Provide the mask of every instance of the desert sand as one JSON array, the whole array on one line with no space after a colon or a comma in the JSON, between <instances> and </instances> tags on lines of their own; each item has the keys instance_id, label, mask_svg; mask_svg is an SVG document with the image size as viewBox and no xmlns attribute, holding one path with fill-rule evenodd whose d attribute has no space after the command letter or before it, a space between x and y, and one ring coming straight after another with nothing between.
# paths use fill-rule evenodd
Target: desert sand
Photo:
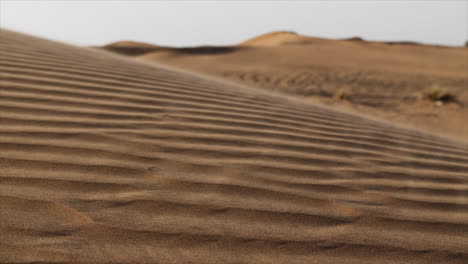
<instances>
[{"instance_id":1,"label":"desert sand","mask_svg":"<svg viewBox=\"0 0 468 264\"><path fill-rule=\"evenodd\" d=\"M237 84L155 63L91 48L78 47L2 30L0 44L0 263L406 263L468 263L468 146L464 141L434 134L432 130L416 129L337 109L276 91ZM447 65L447 71L438 74L456 79L462 78ZM225 58L232 56L233 69L238 69L233 52L219 55ZM200 55L197 60L214 60L211 56ZM240 49L235 52L252 52L252 48ZM214 49L205 47L197 51L207 52Z\"/></svg>"},{"instance_id":2,"label":"desert sand","mask_svg":"<svg viewBox=\"0 0 468 264\"><path fill-rule=\"evenodd\" d=\"M180 49L170 48L156 48L144 50L137 54L137 58L167 64L249 85L285 93L307 101L332 105L333 107L399 123L412 127L436 132L445 135L468 141L468 48L460 47L445 47L406 42L385 42L365 41L359 38L336 40L304 36L291 32L272 32L243 42L238 45L226 47L200 47ZM424 99L424 94L434 88L455 95L458 101L441 105ZM346 100L334 100L341 94Z\"/></svg>"}]
</instances>

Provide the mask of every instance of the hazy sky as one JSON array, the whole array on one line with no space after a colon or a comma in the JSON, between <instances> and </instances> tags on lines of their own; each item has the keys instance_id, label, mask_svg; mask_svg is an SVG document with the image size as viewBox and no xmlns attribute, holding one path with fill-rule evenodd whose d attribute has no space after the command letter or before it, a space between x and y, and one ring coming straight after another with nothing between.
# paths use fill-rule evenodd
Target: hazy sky
<instances>
[{"instance_id":1,"label":"hazy sky","mask_svg":"<svg viewBox=\"0 0 468 264\"><path fill-rule=\"evenodd\" d=\"M186 46L208 44L220 45L237 43L256 35L276 30L291 30L306 35L336 38L358 36L372 40L406 40L449 45L461 45L468 40L468 0L449 1L388 0L360 1L258 1L149 1L94 1L90 0L72 1L60 0L48 1L0 0L0 27L79 45L99 45L118 40L135 40L164 45Z\"/></svg>"}]
</instances>

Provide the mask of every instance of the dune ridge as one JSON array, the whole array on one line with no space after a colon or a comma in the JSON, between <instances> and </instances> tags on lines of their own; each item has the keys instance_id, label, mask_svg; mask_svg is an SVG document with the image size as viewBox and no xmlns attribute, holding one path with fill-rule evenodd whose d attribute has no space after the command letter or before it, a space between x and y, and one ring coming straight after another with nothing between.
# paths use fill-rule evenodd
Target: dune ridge
<instances>
[{"instance_id":1,"label":"dune ridge","mask_svg":"<svg viewBox=\"0 0 468 264\"><path fill-rule=\"evenodd\" d=\"M62 44L1 29L0 35L0 263L467 263L468 254L468 146L462 142L345 113L315 104L303 102L275 93L237 85L157 65L147 64L101 51Z\"/></svg>"}]
</instances>

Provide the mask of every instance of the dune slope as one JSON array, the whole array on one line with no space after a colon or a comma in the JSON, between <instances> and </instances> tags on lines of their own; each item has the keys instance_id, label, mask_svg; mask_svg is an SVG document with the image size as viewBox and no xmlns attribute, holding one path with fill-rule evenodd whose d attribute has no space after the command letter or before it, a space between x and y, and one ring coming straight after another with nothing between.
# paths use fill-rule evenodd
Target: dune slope
<instances>
[{"instance_id":1,"label":"dune slope","mask_svg":"<svg viewBox=\"0 0 468 264\"><path fill-rule=\"evenodd\" d=\"M75 47L2 30L0 42L0 263L467 263L468 254L468 145L419 131L401 128L268 92L210 79L161 66L146 64L100 51Z\"/></svg>"}]
</instances>

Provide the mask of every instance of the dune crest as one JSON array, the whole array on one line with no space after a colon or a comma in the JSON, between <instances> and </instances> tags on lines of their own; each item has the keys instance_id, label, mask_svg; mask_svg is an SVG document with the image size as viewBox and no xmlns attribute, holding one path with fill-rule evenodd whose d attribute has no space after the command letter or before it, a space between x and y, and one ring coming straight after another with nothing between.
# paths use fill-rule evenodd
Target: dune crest
<instances>
[{"instance_id":1,"label":"dune crest","mask_svg":"<svg viewBox=\"0 0 468 264\"><path fill-rule=\"evenodd\" d=\"M300 35L295 32L289 31L275 31L269 33L263 34L245 41L239 44L241 46L271 46L294 45L301 45L312 44L316 41L324 41L324 39L317 38L305 36Z\"/></svg>"},{"instance_id":2,"label":"dune crest","mask_svg":"<svg viewBox=\"0 0 468 264\"><path fill-rule=\"evenodd\" d=\"M459 141L450 140L418 130L408 129L291 98L278 93L238 85L86 48L81 48L2 30L0 30L0 263L467 263L468 257L468 146Z\"/></svg>"}]
</instances>

